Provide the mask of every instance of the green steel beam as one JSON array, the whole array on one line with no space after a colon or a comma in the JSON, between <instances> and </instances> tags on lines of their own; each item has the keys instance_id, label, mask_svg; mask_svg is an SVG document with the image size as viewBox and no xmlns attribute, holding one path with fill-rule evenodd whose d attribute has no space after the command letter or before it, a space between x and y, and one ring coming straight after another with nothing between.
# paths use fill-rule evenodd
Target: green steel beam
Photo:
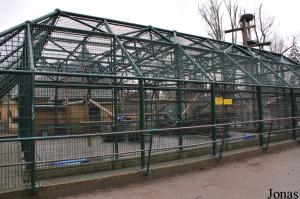
<instances>
[{"instance_id":1,"label":"green steel beam","mask_svg":"<svg viewBox=\"0 0 300 199\"><path fill-rule=\"evenodd\" d=\"M12 74L5 74L7 75L3 75L0 81L1 81L0 92L0 97L2 97L6 94L18 83L19 79L18 75ZM23 44L19 46L6 55L0 60L0 64L4 62L8 59L12 57L17 57L16 60L12 61L7 67L6 65L6 69L9 69L16 64L21 60L23 56L20 56L18 57L15 55L14 54L21 50L23 47L24 49L24 42L26 41L23 41ZM17 27L13 33L7 36L7 37L0 41L0 46L5 44L6 42L15 37L21 32L25 29L25 25L23 26ZM19 67L18 65L17 68Z\"/></svg>"},{"instance_id":2,"label":"green steel beam","mask_svg":"<svg viewBox=\"0 0 300 199\"><path fill-rule=\"evenodd\" d=\"M181 127L182 125L183 120L182 115L183 110L182 103L182 98L181 83L179 82L176 83L177 88L176 93L176 98L177 114L177 118L176 127ZM179 46L175 51L174 59L175 65L176 74L176 78L179 79L181 78L181 67L179 64L181 61L181 57L179 51L180 51ZM178 133L178 145L181 146L183 145L183 138L182 133L180 130ZM181 150L184 148L180 147L179 149Z\"/></svg>"},{"instance_id":3,"label":"green steel beam","mask_svg":"<svg viewBox=\"0 0 300 199\"><path fill-rule=\"evenodd\" d=\"M289 87L293 87L293 85L292 85L288 82L283 79L285 78L283 78L276 73L273 69L269 67L264 63L260 60L258 58L258 62L260 63L271 72L285 84Z\"/></svg>"},{"instance_id":4,"label":"green steel beam","mask_svg":"<svg viewBox=\"0 0 300 199\"><path fill-rule=\"evenodd\" d=\"M213 77L211 77L211 75L206 72L191 56L185 52L181 45L179 45L179 48L182 52L193 64L195 66L201 70L203 74L207 79L209 81L213 82L215 81Z\"/></svg>"},{"instance_id":5,"label":"green steel beam","mask_svg":"<svg viewBox=\"0 0 300 199\"><path fill-rule=\"evenodd\" d=\"M295 96L294 90L292 87L290 90L290 96L291 102L290 100L291 106L291 113L292 117L296 117L297 109L296 97ZM295 139L297 138L296 131L297 133L296 129L298 125L297 124L297 123L296 119L292 119L293 135L293 139L297 140Z\"/></svg>"},{"instance_id":6,"label":"green steel beam","mask_svg":"<svg viewBox=\"0 0 300 199\"><path fill-rule=\"evenodd\" d=\"M163 65L168 66L170 66L164 62L165 61L159 59L158 57L157 59L157 55L161 53L162 52L153 53L155 52L150 52L149 48L148 50L147 47L140 43L141 46L143 46L143 48L138 50L145 50L148 54L150 56L145 57L137 61L138 62L135 62L140 64L142 62L146 61L147 59L150 60L148 59L152 57L154 58L158 61L162 63ZM145 54L146 56L146 53Z\"/></svg>"},{"instance_id":7,"label":"green steel beam","mask_svg":"<svg viewBox=\"0 0 300 199\"><path fill-rule=\"evenodd\" d=\"M142 28L137 30L132 31L120 34L121 35L125 36L130 34L139 33L145 31L149 29L147 26L146 28Z\"/></svg>"},{"instance_id":8,"label":"green steel beam","mask_svg":"<svg viewBox=\"0 0 300 199\"><path fill-rule=\"evenodd\" d=\"M59 11L59 9L55 9L54 11L38 18L33 20L31 20L31 24L34 24L39 23L45 20L46 19L53 17L58 15Z\"/></svg>"},{"instance_id":9,"label":"green steel beam","mask_svg":"<svg viewBox=\"0 0 300 199\"><path fill-rule=\"evenodd\" d=\"M257 91L257 102L258 112L258 116L259 120L263 120L264 118L263 104L262 87L260 86L258 86L256 87ZM264 137L263 133L264 129L264 124L263 122L259 122L258 130L259 136L259 143L261 147L264 145Z\"/></svg>"},{"instance_id":10,"label":"green steel beam","mask_svg":"<svg viewBox=\"0 0 300 199\"><path fill-rule=\"evenodd\" d=\"M49 36L50 36L53 30L51 31L50 29L49 33L47 30L47 34L41 37L37 43L36 41L36 43L33 47L33 48L35 52L34 56L35 58L35 62L36 64L38 60L37 59L41 57L42 52L44 49L46 44L47 44ZM57 19L57 15L53 15L51 19L50 17L50 25L54 25L56 23ZM38 36L34 34L33 34L32 40L33 38L33 40Z\"/></svg>"},{"instance_id":11,"label":"green steel beam","mask_svg":"<svg viewBox=\"0 0 300 199\"><path fill-rule=\"evenodd\" d=\"M5 62L7 59L12 57L13 55L14 54L19 51L19 50L23 48L23 45L20 45L20 46L13 50L1 59L0 62L1 63Z\"/></svg>"},{"instance_id":12,"label":"green steel beam","mask_svg":"<svg viewBox=\"0 0 300 199\"><path fill-rule=\"evenodd\" d=\"M144 127L145 119L145 96L144 81L143 79L139 79L139 128L140 130L144 130L145 126ZM142 171L145 167L145 142L144 133L141 132L140 135L141 159L140 166L141 164L141 169Z\"/></svg>"},{"instance_id":13,"label":"green steel beam","mask_svg":"<svg viewBox=\"0 0 300 199\"><path fill-rule=\"evenodd\" d=\"M17 34L26 28L26 24L24 23L22 23L18 25L2 32L0 34L0 38L6 35L10 34L15 31L16 32L11 35ZM10 37L9 35L8 37ZM2 43L1 44L2 46Z\"/></svg>"},{"instance_id":14,"label":"green steel beam","mask_svg":"<svg viewBox=\"0 0 300 199\"><path fill-rule=\"evenodd\" d=\"M210 42L212 41L207 40L211 45L215 47L216 50L224 54L227 58L229 60L240 70L246 75L249 77L255 82L259 85L260 85L262 84L247 71L242 67L225 52L219 49L212 43Z\"/></svg>"},{"instance_id":15,"label":"green steel beam","mask_svg":"<svg viewBox=\"0 0 300 199\"><path fill-rule=\"evenodd\" d=\"M182 35L179 33L177 33L177 35L186 39L192 42L194 42L194 46L196 44L202 46L206 48L208 48L212 50L214 50L214 48L210 46L208 46L202 43L191 38L186 36L187 35ZM189 45L187 46L191 46L193 45ZM182 43L181 44L182 46Z\"/></svg>"},{"instance_id":16,"label":"green steel beam","mask_svg":"<svg viewBox=\"0 0 300 199\"><path fill-rule=\"evenodd\" d=\"M288 70L282 71L279 72L291 72L296 76L297 76L299 82L300 80L300 74L296 72L296 71L286 64L282 62L280 63L271 62L274 64L284 65L283 66ZM261 60L261 62L268 62L270 61Z\"/></svg>"},{"instance_id":17,"label":"green steel beam","mask_svg":"<svg viewBox=\"0 0 300 199\"><path fill-rule=\"evenodd\" d=\"M101 74L86 73L70 72L61 72L45 71L41 71L35 70L34 73L36 75L46 75L63 76L67 76L72 77L70 76L79 77L87 77L102 78L123 79L139 79L143 78L145 80L165 81L193 83L212 83L208 81L190 80L180 79L164 78L140 77L128 76L124 76L116 75L118 76L113 75ZM26 74L30 74L31 72L22 69L18 70L10 70L0 69L0 74L21 74L19 75ZM231 85L250 86L257 86L257 84L241 83L224 82L220 81L221 82L215 82L215 83L220 85L225 84ZM264 85L261 87L270 88L287 88L289 87L283 86ZM300 89L300 87L293 87L296 88Z\"/></svg>"},{"instance_id":18,"label":"green steel beam","mask_svg":"<svg viewBox=\"0 0 300 199\"><path fill-rule=\"evenodd\" d=\"M216 154L217 147L216 138L216 127L214 126L216 123L216 107L215 103L216 91L216 85L214 84L210 84L211 88L210 93L211 109L211 123L213 126L211 128L212 145L212 155L215 156Z\"/></svg>"},{"instance_id":19,"label":"green steel beam","mask_svg":"<svg viewBox=\"0 0 300 199\"><path fill-rule=\"evenodd\" d=\"M27 27L26 32L27 32L26 36L27 50L26 52L28 60L29 67L27 68L32 72L26 79L29 81L25 82L21 82L27 84L25 85L26 89L24 93L25 94L24 99L25 97L25 101L24 105L22 102L21 106L26 106L25 109L25 113L26 117L24 119L26 123L26 127L25 131L29 131L28 133L28 137L34 137L35 128L34 119L35 121L34 106L34 74L33 72L35 68L34 57L33 49L31 24L30 22L26 22ZM29 152L27 161L29 162L30 172L31 191L34 192L36 191L36 173L35 168L36 170L35 159L35 140L31 140L28 144L28 152Z\"/></svg>"},{"instance_id":20,"label":"green steel beam","mask_svg":"<svg viewBox=\"0 0 300 199\"><path fill-rule=\"evenodd\" d=\"M10 34L6 37L0 40L0 46L4 45L5 43L16 36L20 33L25 29L25 26L22 26L17 29L15 29L15 32L11 33L13 34ZM1 60L0 62L1 64Z\"/></svg>"},{"instance_id":21,"label":"green steel beam","mask_svg":"<svg viewBox=\"0 0 300 199\"><path fill-rule=\"evenodd\" d=\"M87 34L79 44L77 44L77 45L71 53L66 59L67 59L72 56L74 56L74 54L82 45L83 47L83 45L88 39L91 35L92 34ZM100 28L98 27L100 26L104 23L102 22L98 22L93 30L96 28ZM62 64L65 63L64 61Z\"/></svg>"},{"instance_id":22,"label":"green steel beam","mask_svg":"<svg viewBox=\"0 0 300 199\"><path fill-rule=\"evenodd\" d=\"M118 118L117 118L119 113L118 98L118 92L117 83L117 79L113 79L112 81L113 87L113 127L112 131L114 132L118 132L119 131L118 124ZM116 61L117 63L116 56L116 52L117 48L116 47L116 43L115 39L113 39L112 44L113 53L112 54L112 75L116 75ZM114 158L117 159L118 157L119 148L118 143L118 137L117 135L113 135L113 148Z\"/></svg>"},{"instance_id":23,"label":"green steel beam","mask_svg":"<svg viewBox=\"0 0 300 199\"><path fill-rule=\"evenodd\" d=\"M1 77L0 88L0 98L1 98L7 94L15 85L19 82L20 78L20 76L15 74L5 74L2 79Z\"/></svg>"},{"instance_id":24,"label":"green steel beam","mask_svg":"<svg viewBox=\"0 0 300 199\"><path fill-rule=\"evenodd\" d=\"M118 37L113 32L106 20L105 19L104 24L105 26L109 32L109 33L113 34L116 41L127 58L132 65L133 68L137 74L137 76L142 77L143 77L143 75L140 70L135 63L132 58L129 54L125 48L122 44Z\"/></svg>"},{"instance_id":25,"label":"green steel beam","mask_svg":"<svg viewBox=\"0 0 300 199\"><path fill-rule=\"evenodd\" d=\"M208 80L213 82L215 80L208 74L207 74L205 70L199 65L198 65L192 57L186 53L180 44L177 39L177 36L175 31L173 32L174 38L175 41L172 40L166 37L157 31L156 29L152 28L153 31L160 36L166 40L167 40L172 43L179 46L177 47L193 64L194 65L201 70L203 74Z\"/></svg>"},{"instance_id":26,"label":"green steel beam","mask_svg":"<svg viewBox=\"0 0 300 199\"><path fill-rule=\"evenodd\" d=\"M16 31L16 32L11 35L12 37L20 32L26 28L27 27L26 23L28 22L23 22L25 23L22 23L16 26L4 31L0 33L0 37L4 36L5 35L9 34L15 31ZM56 9L55 11L43 16L38 18L31 21L31 23L38 23L48 18L55 16L57 13ZM0 47L2 44L3 43L0 43ZM16 30L20 30L18 31Z\"/></svg>"},{"instance_id":27,"label":"green steel beam","mask_svg":"<svg viewBox=\"0 0 300 199\"><path fill-rule=\"evenodd\" d=\"M256 57L254 55L251 49L249 47L248 49L251 53L252 57L253 57L266 68L271 72L274 74L272 75L274 75L282 81L287 85L290 87L292 87L294 86L284 80L284 78L283 78L277 74L274 70L269 67L264 63L263 63L261 59L259 59ZM299 77L297 74L296 75Z\"/></svg>"},{"instance_id":28,"label":"green steel beam","mask_svg":"<svg viewBox=\"0 0 300 199\"><path fill-rule=\"evenodd\" d=\"M102 30L101 29L97 28L96 27L86 23L73 17L62 11L59 11L59 14L63 16L73 20L92 29L92 31L96 30L100 32L106 32ZM101 20L101 23L105 22L103 21L105 20Z\"/></svg>"}]
</instances>

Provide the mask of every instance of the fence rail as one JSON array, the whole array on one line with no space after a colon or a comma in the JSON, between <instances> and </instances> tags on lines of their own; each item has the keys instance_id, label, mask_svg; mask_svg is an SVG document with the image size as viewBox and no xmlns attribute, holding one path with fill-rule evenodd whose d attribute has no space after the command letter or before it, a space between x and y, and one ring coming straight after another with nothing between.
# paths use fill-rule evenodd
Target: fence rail
<instances>
[{"instance_id":1,"label":"fence rail","mask_svg":"<svg viewBox=\"0 0 300 199\"><path fill-rule=\"evenodd\" d=\"M300 128L292 128L292 121L298 122L300 117L290 117L286 118L280 118L243 122L171 128L105 133L35 137L13 138L6 138L0 139L0 152L1 156L0 161L1 183L0 192L21 189L29 189L34 192L38 187L60 182L68 182L76 180L88 178L92 173L95 176L111 175L117 172L125 172L131 169L140 169L142 173L148 175L151 168L151 164L155 163L205 155L211 155L214 149L216 153L212 155L217 159L221 158L223 150L234 149L242 147L260 144L260 138L264 139L263 143L267 142L272 142L295 138L299 135ZM256 132L235 132L238 125L248 124L258 127L260 123L264 125L264 130L262 133ZM217 128L221 130L216 140L212 140L210 134L202 133L213 128ZM131 136L140 137L143 135L145 139L132 141L128 138ZM26 155L32 158L33 161L26 161ZM178 133L182 135L182 142L179 142ZM22 152L21 147L23 143L27 147ZM115 138L105 142L106 137L113 137ZM290 125L281 128L282 122ZM270 132L270 125L272 125L272 132ZM262 150L267 149L263 145Z\"/></svg>"}]
</instances>

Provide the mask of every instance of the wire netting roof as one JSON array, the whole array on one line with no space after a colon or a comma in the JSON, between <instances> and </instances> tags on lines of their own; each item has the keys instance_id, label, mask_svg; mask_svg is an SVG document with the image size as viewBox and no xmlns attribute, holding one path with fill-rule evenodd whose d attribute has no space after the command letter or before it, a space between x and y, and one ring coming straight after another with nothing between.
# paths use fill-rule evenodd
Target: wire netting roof
<instances>
[{"instance_id":1,"label":"wire netting roof","mask_svg":"<svg viewBox=\"0 0 300 199\"><path fill-rule=\"evenodd\" d=\"M33 50L34 70L44 72L94 74L156 79L192 80L202 82L219 82L268 86L299 87L299 65L283 55L229 43L183 33L147 26L63 11L55 10L54 12L32 21L23 23L0 34L0 81L4 86L0 86L0 94L14 87L19 82L19 76L3 73L4 71L25 70L26 60L31 58L25 55L28 48L28 27L30 27L30 38ZM80 78L74 78L74 82L81 82ZM107 83L108 79L96 81ZM51 78L46 80L51 81Z\"/></svg>"}]
</instances>

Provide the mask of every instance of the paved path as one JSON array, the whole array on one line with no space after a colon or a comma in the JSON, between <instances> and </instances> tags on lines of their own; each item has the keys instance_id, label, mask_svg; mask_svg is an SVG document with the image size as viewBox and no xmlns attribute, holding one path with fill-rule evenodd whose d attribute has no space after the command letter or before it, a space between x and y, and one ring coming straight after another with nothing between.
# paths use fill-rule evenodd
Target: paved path
<instances>
[{"instance_id":1,"label":"paved path","mask_svg":"<svg viewBox=\"0 0 300 199\"><path fill-rule=\"evenodd\" d=\"M300 147L296 147L291 149L277 153L267 154L239 162L227 163L225 165L215 168L190 172L185 174L166 177L140 183L131 184L123 187L97 191L64 198L65 199L124 199L266 199L269 195L269 188L278 191L297 191L300 199Z\"/></svg>"}]
</instances>

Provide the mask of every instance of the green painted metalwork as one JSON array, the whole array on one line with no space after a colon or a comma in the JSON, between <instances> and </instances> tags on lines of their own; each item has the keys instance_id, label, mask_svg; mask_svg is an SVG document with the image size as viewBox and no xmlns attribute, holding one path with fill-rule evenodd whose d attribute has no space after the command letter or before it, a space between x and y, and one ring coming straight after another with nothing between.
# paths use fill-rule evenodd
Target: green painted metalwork
<instances>
[{"instance_id":1,"label":"green painted metalwork","mask_svg":"<svg viewBox=\"0 0 300 199\"><path fill-rule=\"evenodd\" d=\"M35 127L34 120L35 122L34 103L34 77L35 79L34 73L27 77L29 82L26 82L27 86L26 90L28 89L29 93L25 93L26 102L27 106L25 111L26 118L24 118L24 123L27 124L26 129L28 131L27 136L30 137L34 137ZM35 154L35 140L30 140L27 146L28 154L28 159L30 163L29 168L30 166L31 191L34 192L36 191L36 175ZM27 62L29 65L28 69L32 71L33 72L34 71L35 67L32 40L32 31L30 22L27 22L26 33L27 31L27 36L26 40L27 44L28 62Z\"/></svg>"},{"instance_id":2,"label":"green painted metalwork","mask_svg":"<svg viewBox=\"0 0 300 199\"><path fill-rule=\"evenodd\" d=\"M257 87L257 102L258 112L258 116L259 120L263 120L264 119L263 104L262 93L262 89L261 87ZM264 126L263 122L259 122L258 129L259 136L259 140L260 146L263 146L264 144L264 137L263 132L264 130Z\"/></svg>"},{"instance_id":3,"label":"green painted metalwork","mask_svg":"<svg viewBox=\"0 0 300 199\"><path fill-rule=\"evenodd\" d=\"M216 95L215 84L211 84L210 92L210 96L211 112L211 123L213 126L211 128L212 145L212 155L215 156L216 154L217 147L216 138L216 106L215 101Z\"/></svg>"},{"instance_id":4,"label":"green painted metalwork","mask_svg":"<svg viewBox=\"0 0 300 199\"><path fill-rule=\"evenodd\" d=\"M114 132L118 132L118 114L119 113L118 98L117 80L113 79L113 100L113 122L112 131ZM112 70L112 75L115 75L116 73L116 43L115 39L113 39L112 46L113 51L112 56L112 61L113 67L112 65L113 72ZM115 158L118 158L119 147L118 146L118 137L117 135L113 135L113 143L114 141L113 148L113 153L117 155L114 155Z\"/></svg>"},{"instance_id":5,"label":"green painted metalwork","mask_svg":"<svg viewBox=\"0 0 300 199\"><path fill-rule=\"evenodd\" d=\"M296 101L294 91L294 89L290 89L291 109L291 113L292 117L296 117L296 113L297 109ZM293 132L293 139L296 139L297 138L296 134L297 122L295 119L292 119L292 125L294 129Z\"/></svg>"},{"instance_id":6,"label":"green painted metalwork","mask_svg":"<svg viewBox=\"0 0 300 199\"><path fill-rule=\"evenodd\" d=\"M182 119L183 121L182 114L183 110L182 105L182 98L181 83L179 82L177 82L176 87L177 87L176 92L176 106L177 110L176 125L177 127L181 127L182 125ZM180 46L179 46L175 49L174 60L175 67L176 73L176 78L179 79L181 78L182 74L182 70L180 66L180 64L182 61L182 57L180 49ZM180 146L184 145L183 144L183 140L182 133L181 131L178 131L178 145ZM176 33L174 33L174 38L176 38ZM182 150L181 146L180 148L178 149Z\"/></svg>"},{"instance_id":7,"label":"green painted metalwork","mask_svg":"<svg viewBox=\"0 0 300 199\"><path fill-rule=\"evenodd\" d=\"M117 170L131 166L145 169L148 145L152 149L148 154L148 168L151 161L164 161L172 157L180 158L193 154L195 150L212 152L213 157L217 155L217 147L229 144L235 145L237 139L243 143L255 143L258 136L260 145L264 146L265 124L272 120L274 130L268 140L272 142L273 137L290 138L291 132L295 140L298 126L297 110L300 86L300 66L283 55L179 32L148 26L56 10L54 12L32 21L24 23L0 34L0 106L5 109L5 116L1 115L0 134L14 135L17 131L20 138L12 139L0 139L1 143L8 142L21 143L21 150L24 156L18 164L10 160L6 165L0 164L1 168L19 167L26 168L25 176L22 187L30 187L34 192L37 184L45 182L38 175L51 175L49 168L56 170L54 163L75 161L77 165L71 167L86 172L86 168ZM215 104L216 96L231 99L232 105ZM226 133L220 141L223 126ZM147 133L151 133L150 142L145 137Z\"/></svg>"},{"instance_id":8,"label":"green painted metalwork","mask_svg":"<svg viewBox=\"0 0 300 199\"><path fill-rule=\"evenodd\" d=\"M139 81L139 128L140 130L144 130L145 126L145 94L144 85L144 81L145 80L141 79ZM140 137L141 156L141 169L144 169L145 167L145 142L144 133L140 133L139 137Z\"/></svg>"}]
</instances>

